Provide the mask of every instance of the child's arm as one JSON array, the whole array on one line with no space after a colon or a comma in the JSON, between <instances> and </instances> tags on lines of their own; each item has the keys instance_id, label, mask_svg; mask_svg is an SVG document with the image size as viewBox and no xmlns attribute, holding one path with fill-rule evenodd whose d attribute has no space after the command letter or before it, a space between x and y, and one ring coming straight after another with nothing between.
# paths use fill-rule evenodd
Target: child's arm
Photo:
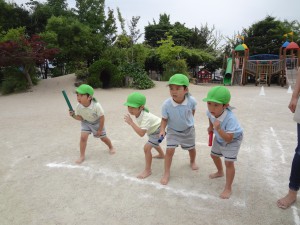
<instances>
[{"instance_id":1,"label":"child's arm","mask_svg":"<svg viewBox=\"0 0 300 225\"><path fill-rule=\"evenodd\" d=\"M75 112L73 111L69 111L69 115L75 119L81 121L83 121L83 118L79 115L75 115Z\"/></svg>"},{"instance_id":2,"label":"child's arm","mask_svg":"<svg viewBox=\"0 0 300 225\"><path fill-rule=\"evenodd\" d=\"M299 68L297 75L296 83L294 89L289 105L290 106L288 106L292 113L295 113L296 108L300 92L300 70Z\"/></svg>"},{"instance_id":3,"label":"child's arm","mask_svg":"<svg viewBox=\"0 0 300 225\"><path fill-rule=\"evenodd\" d=\"M208 133L213 132L214 128L213 127L212 121L211 123L210 119L208 119L209 121L209 127L207 129Z\"/></svg>"},{"instance_id":4,"label":"child's arm","mask_svg":"<svg viewBox=\"0 0 300 225\"><path fill-rule=\"evenodd\" d=\"M105 118L103 114L101 117L100 115L99 123L99 127L97 133L97 135L95 136L100 137L102 135L102 131L104 127L104 124Z\"/></svg>"},{"instance_id":5,"label":"child's arm","mask_svg":"<svg viewBox=\"0 0 300 225\"><path fill-rule=\"evenodd\" d=\"M135 124L129 114L125 115L124 119L126 123L128 123L139 136L142 137L146 134L147 130L143 129L142 129L136 124Z\"/></svg>"},{"instance_id":6,"label":"child's arm","mask_svg":"<svg viewBox=\"0 0 300 225\"><path fill-rule=\"evenodd\" d=\"M159 136L161 137L161 136L165 137L165 133L166 135L165 131L167 124L168 120L164 118L161 119L160 132Z\"/></svg>"},{"instance_id":7,"label":"child's arm","mask_svg":"<svg viewBox=\"0 0 300 225\"><path fill-rule=\"evenodd\" d=\"M225 142L229 143L233 140L234 134L232 133L227 133L223 130L222 130L220 125L220 121L219 121L216 119L213 125L215 130L217 131L220 136Z\"/></svg>"}]
</instances>

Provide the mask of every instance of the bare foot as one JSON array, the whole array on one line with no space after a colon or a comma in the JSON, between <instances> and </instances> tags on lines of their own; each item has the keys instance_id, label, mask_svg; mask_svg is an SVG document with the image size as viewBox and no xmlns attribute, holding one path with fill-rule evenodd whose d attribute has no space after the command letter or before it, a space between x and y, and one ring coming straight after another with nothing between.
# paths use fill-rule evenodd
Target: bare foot
<instances>
[{"instance_id":1,"label":"bare foot","mask_svg":"<svg viewBox=\"0 0 300 225\"><path fill-rule=\"evenodd\" d=\"M77 164L81 164L85 159L85 157L80 157L79 159L74 162Z\"/></svg>"},{"instance_id":2,"label":"bare foot","mask_svg":"<svg viewBox=\"0 0 300 225\"><path fill-rule=\"evenodd\" d=\"M209 178L212 179L222 177L224 176L224 173L222 172L215 172L217 173L213 173L209 175Z\"/></svg>"},{"instance_id":3,"label":"bare foot","mask_svg":"<svg viewBox=\"0 0 300 225\"><path fill-rule=\"evenodd\" d=\"M160 183L163 185L167 185L169 180L170 174L166 174L166 172L163 177L161 179Z\"/></svg>"},{"instance_id":4,"label":"bare foot","mask_svg":"<svg viewBox=\"0 0 300 225\"><path fill-rule=\"evenodd\" d=\"M115 154L116 152L114 148L110 148L112 149L109 149L109 154Z\"/></svg>"},{"instance_id":5,"label":"bare foot","mask_svg":"<svg viewBox=\"0 0 300 225\"><path fill-rule=\"evenodd\" d=\"M153 157L153 158L162 159L164 158L164 155L163 154L159 154L154 156Z\"/></svg>"},{"instance_id":6,"label":"bare foot","mask_svg":"<svg viewBox=\"0 0 300 225\"><path fill-rule=\"evenodd\" d=\"M228 189L224 189L224 191L220 194L220 198L225 199L229 199L232 193L232 191Z\"/></svg>"},{"instance_id":7,"label":"bare foot","mask_svg":"<svg viewBox=\"0 0 300 225\"><path fill-rule=\"evenodd\" d=\"M151 170L149 171L150 170L145 170L137 176L137 178L142 179L143 179L151 175L152 174Z\"/></svg>"},{"instance_id":8,"label":"bare foot","mask_svg":"<svg viewBox=\"0 0 300 225\"><path fill-rule=\"evenodd\" d=\"M190 165L193 171L194 170L198 170L199 168L195 162L193 163L190 164Z\"/></svg>"},{"instance_id":9,"label":"bare foot","mask_svg":"<svg viewBox=\"0 0 300 225\"><path fill-rule=\"evenodd\" d=\"M296 191L292 191L290 190L288 194L284 197L280 199L277 201L277 205L279 208L286 209L290 207L296 200L297 196L297 192ZM293 193L294 192L296 193Z\"/></svg>"}]
</instances>

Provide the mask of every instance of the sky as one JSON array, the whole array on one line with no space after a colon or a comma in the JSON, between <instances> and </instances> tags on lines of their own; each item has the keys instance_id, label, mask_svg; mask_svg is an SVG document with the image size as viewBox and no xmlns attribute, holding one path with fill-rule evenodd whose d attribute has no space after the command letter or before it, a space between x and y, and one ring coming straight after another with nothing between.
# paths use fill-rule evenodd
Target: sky
<instances>
[{"instance_id":1,"label":"sky","mask_svg":"<svg viewBox=\"0 0 300 225\"><path fill-rule=\"evenodd\" d=\"M180 1L176 0L105 0L105 7L113 9L117 12L117 7L119 8L123 17L128 25L133 16L140 16L138 27L141 33L144 33L144 27L149 24L153 24L153 20L159 23L159 15L165 13L170 16L171 23L179 22L190 28L196 27L201 28L201 26L207 24L209 28L215 27L215 30L224 36L232 38L236 34L241 32L243 28L248 28L253 24L263 19L268 15L275 17L279 20L283 21L285 18L289 21L298 20L300 23L300 0L278 1L280 0L250 0L246 1L236 0L184 0ZM9 1L13 1L19 5L30 0L6 0ZM75 0L67 0L69 7L75 7Z\"/></svg>"}]
</instances>

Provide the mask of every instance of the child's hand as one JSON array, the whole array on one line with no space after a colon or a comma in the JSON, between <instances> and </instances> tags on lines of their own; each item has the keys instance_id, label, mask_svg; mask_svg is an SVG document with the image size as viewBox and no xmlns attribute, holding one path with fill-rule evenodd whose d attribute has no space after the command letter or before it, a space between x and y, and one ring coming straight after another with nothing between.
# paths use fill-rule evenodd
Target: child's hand
<instances>
[{"instance_id":1,"label":"child's hand","mask_svg":"<svg viewBox=\"0 0 300 225\"><path fill-rule=\"evenodd\" d=\"M69 114L72 118L75 113L74 111L73 111L69 110Z\"/></svg>"},{"instance_id":2,"label":"child's hand","mask_svg":"<svg viewBox=\"0 0 300 225\"><path fill-rule=\"evenodd\" d=\"M209 126L207 129L208 133L213 132L213 130L214 130L212 126Z\"/></svg>"},{"instance_id":3,"label":"child's hand","mask_svg":"<svg viewBox=\"0 0 300 225\"><path fill-rule=\"evenodd\" d=\"M160 131L159 136L159 137L163 136L164 138L166 134L165 131Z\"/></svg>"},{"instance_id":4,"label":"child's hand","mask_svg":"<svg viewBox=\"0 0 300 225\"><path fill-rule=\"evenodd\" d=\"M130 125L134 122L133 121L129 114L128 114L124 116L124 121Z\"/></svg>"},{"instance_id":5,"label":"child's hand","mask_svg":"<svg viewBox=\"0 0 300 225\"><path fill-rule=\"evenodd\" d=\"M98 130L95 136L96 137L100 137L102 134L102 130Z\"/></svg>"},{"instance_id":6,"label":"child's hand","mask_svg":"<svg viewBox=\"0 0 300 225\"><path fill-rule=\"evenodd\" d=\"M213 128L216 130L219 130L220 129L220 125L221 125L219 120L216 119L213 124Z\"/></svg>"}]
</instances>

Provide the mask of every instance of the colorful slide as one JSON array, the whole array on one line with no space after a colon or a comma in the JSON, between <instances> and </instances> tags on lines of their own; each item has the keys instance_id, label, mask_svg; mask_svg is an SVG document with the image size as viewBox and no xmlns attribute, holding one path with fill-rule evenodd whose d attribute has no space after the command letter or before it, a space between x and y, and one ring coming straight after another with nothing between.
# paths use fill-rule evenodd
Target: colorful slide
<instances>
[{"instance_id":1,"label":"colorful slide","mask_svg":"<svg viewBox=\"0 0 300 225\"><path fill-rule=\"evenodd\" d=\"M227 61L227 65L225 74L223 80L223 84L226 85L231 85L232 71L232 58L228 58Z\"/></svg>"}]
</instances>

